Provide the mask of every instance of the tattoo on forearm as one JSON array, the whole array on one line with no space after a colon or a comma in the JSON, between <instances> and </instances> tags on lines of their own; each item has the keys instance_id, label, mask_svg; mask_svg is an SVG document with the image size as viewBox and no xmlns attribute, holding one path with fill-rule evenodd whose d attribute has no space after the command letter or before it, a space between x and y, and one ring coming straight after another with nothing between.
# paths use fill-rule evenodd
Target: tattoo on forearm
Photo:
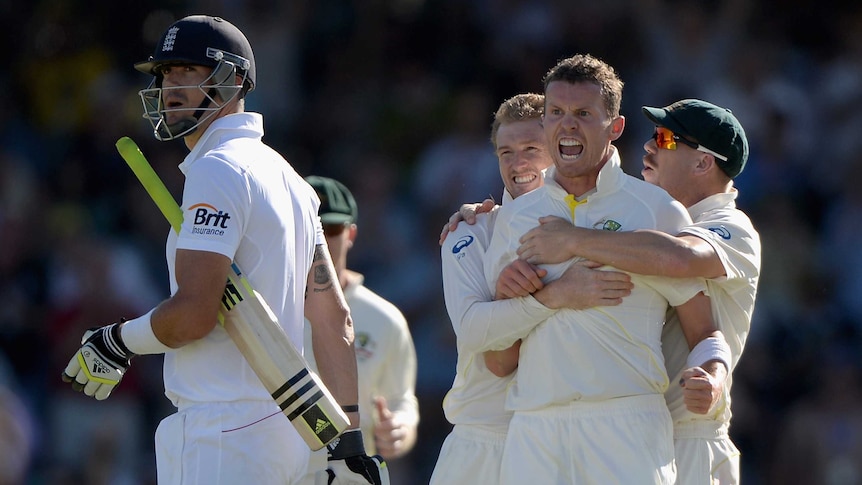
<instances>
[{"instance_id":1,"label":"tattoo on forearm","mask_svg":"<svg viewBox=\"0 0 862 485\"><path fill-rule=\"evenodd\" d=\"M315 284L322 285L331 284L331 277L329 272L327 266L323 265L317 265L314 269L314 276L313 276Z\"/></svg>"}]
</instances>

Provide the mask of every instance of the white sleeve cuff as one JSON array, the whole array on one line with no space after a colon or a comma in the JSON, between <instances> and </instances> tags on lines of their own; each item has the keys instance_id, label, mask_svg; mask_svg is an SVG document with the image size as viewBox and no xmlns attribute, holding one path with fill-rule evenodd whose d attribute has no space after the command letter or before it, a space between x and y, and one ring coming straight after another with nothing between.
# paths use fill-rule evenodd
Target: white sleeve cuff
<instances>
[{"instance_id":1,"label":"white sleeve cuff","mask_svg":"<svg viewBox=\"0 0 862 485\"><path fill-rule=\"evenodd\" d=\"M152 329L151 322L151 316L154 309L140 317L130 320L122 324L120 334L121 338L128 349L132 352L138 355L165 353L174 349L163 344L155 335Z\"/></svg>"},{"instance_id":2,"label":"white sleeve cuff","mask_svg":"<svg viewBox=\"0 0 862 485\"><path fill-rule=\"evenodd\" d=\"M731 353L729 346L724 338L713 337L709 337L699 342L691 351L688 356L686 364L686 368L695 367L702 367L704 363L714 360L722 361L729 372L730 371Z\"/></svg>"}]
</instances>

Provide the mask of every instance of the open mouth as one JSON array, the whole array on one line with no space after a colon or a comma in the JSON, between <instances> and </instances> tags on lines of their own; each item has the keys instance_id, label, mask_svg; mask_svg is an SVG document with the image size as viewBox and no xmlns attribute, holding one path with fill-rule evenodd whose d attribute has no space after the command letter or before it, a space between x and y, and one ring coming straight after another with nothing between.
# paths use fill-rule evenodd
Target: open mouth
<instances>
[{"instance_id":1,"label":"open mouth","mask_svg":"<svg viewBox=\"0 0 862 485\"><path fill-rule=\"evenodd\" d=\"M571 139L564 139L560 140L559 147L559 151L563 159L571 160L576 158L581 155L583 149L583 145L579 141Z\"/></svg>"}]
</instances>

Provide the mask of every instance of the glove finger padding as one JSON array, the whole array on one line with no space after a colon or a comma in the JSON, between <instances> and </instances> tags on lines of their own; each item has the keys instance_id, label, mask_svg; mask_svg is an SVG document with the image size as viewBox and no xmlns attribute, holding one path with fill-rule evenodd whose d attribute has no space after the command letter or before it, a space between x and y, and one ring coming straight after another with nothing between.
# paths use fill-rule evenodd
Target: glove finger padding
<instances>
[{"instance_id":1,"label":"glove finger padding","mask_svg":"<svg viewBox=\"0 0 862 485\"><path fill-rule=\"evenodd\" d=\"M84 387L83 392L86 395L91 397L95 395L96 392L101 385L101 383L94 381L88 381Z\"/></svg>"},{"instance_id":2,"label":"glove finger padding","mask_svg":"<svg viewBox=\"0 0 862 485\"><path fill-rule=\"evenodd\" d=\"M95 399L99 400L103 400L107 399L113 390L117 386L111 385L101 384L94 394Z\"/></svg>"},{"instance_id":3,"label":"glove finger padding","mask_svg":"<svg viewBox=\"0 0 862 485\"><path fill-rule=\"evenodd\" d=\"M62 380L67 383L71 383L76 380L77 377L81 371L81 367L78 358L77 352L70 361L64 371L62 376Z\"/></svg>"},{"instance_id":4,"label":"glove finger padding","mask_svg":"<svg viewBox=\"0 0 862 485\"><path fill-rule=\"evenodd\" d=\"M64 371L63 380L72 384L73 389L100 400L105 400L123 377L130 364L130 359L133 355L119 339L118 328L115 324L110 326L100 328L95 331L89 330L84 334L82 346L72 358Z\"/></svg>"}]
</instances>

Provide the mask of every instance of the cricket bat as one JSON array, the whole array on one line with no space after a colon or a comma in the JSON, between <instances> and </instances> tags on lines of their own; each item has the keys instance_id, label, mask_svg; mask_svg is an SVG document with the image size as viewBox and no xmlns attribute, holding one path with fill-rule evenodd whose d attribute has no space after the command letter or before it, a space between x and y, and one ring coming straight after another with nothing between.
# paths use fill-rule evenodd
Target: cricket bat
<instances>
[{"instance_id":1,"label":"cricket bat","mask_svg":"<svg viewBox=\"0 0 862 485\"><path fill-rule=\"evenodd\" d=\"M218 319L267 390L311 449L317 451L340 435L349 425L349 419L318 376L309 369L308 363L287 336L270 307L245 277L236 263L232 263L223 297ZM179 232L183 221L183 212L133 140L124 136L115 144L119 152L175 231Z\"/></svg>"}]
</instances>

